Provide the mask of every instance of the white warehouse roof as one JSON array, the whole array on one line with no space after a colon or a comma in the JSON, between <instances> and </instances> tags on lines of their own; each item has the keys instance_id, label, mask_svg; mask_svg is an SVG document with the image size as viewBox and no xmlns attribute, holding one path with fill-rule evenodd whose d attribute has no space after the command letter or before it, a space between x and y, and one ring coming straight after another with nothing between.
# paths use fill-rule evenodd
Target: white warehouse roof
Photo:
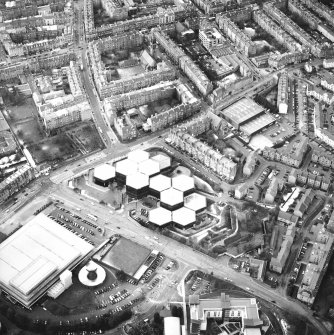
<instances>
[{"instance_id":1,"label":"white warehouse roof","mask_svg":"<svg viewBox=\"0 0 334 335\"><path fill-rule=\"evenodd\" d=\"M171 187L171 178L168 177L161 174L158 175L151 178L150 179L150 188L159 192L161 192Z\"/></svg>"},{"instance_id":2,"label":"white warehouse roof","mask_svg":"<svg viewBox=\"0 0 334 335\"><path fill-rule=\"evenodd\" d=\"M189 195L184 198L184 206L194 211L198 211L203 209L206 208L207 204L207 200L206 197L197 193L192 193L194 194Z\"/></svg>"},{"instance_id":3,"label":"white warehouse roof","mask_svg":"<svg viewBox=\"0 0 334 335\"><path fill-rule=\"evenodd\" d=\"M147 151L141 150L133 150L135 151L130 151L128 155L128 159L136 163L139 163L144 161L148 159L149 159L149 153Z\"/></svg>"},{"instance_id":4,"label":"white warehouse roof","mask_svg":"<svg viewBox=\"0 0 334 335\"><path fill-rule=\"evenodd\" d=\"M15 298L26 306L30 306L40 294L47 291L53 282L52 280L60 275L62 271L72 266L78 262L91 251L94 247L85 241L69 231L42 213L35 217L3 242L0 246L0 286L3 288Z\"/></svg>"},{"instance_id":5,"label":"white warehouse roof","mask_svg":"<svg viewBox=\"0 0 334 335\"><path fill-rule=\"evenodd\" d=\"M159 164L160 170L162 170L171 166L171 158L169 156L162 154L158 154L150 159L158 162Z\"/></svg>"},{"instance_id":6,"label":"white warehouse roof","mask_svg":"<svg viewBox=\"0 0 334 335\"><path fill-rule=\"evenodd\" d=\"M108 180L115 177L115 168L112 166L108 164L103 164L99 166L97 166L94 170L94 177L99 179L102 180Z\"/></svg>"},{"instance_id":7,"label":"white warehouse roof","mask_svg":"<svg viewBox=\"0 0 334 335\"><path fill-rule=\"evenodd\" d=\"M172 178L172 187L181 191L184 192L194 189L194 179L191 177L182 174Z\"/></svg>"},{"instance_id":8,"label":"white warehouse roof","mask_svg":"<svg viewBox=\"0 0 334 335\"><path fill-rule=\"evenodd\" d=\"M149 178L148 176L138 172L135 172L137 173L127 176L126 181L126 185L135 189L140 189L148 186L149 184Z\"/></svg>"},{"instance_id":9,"label":"white warehouse roof","mask_svg":"<svg viewBox=\"0 0 334 335\"><path fill-rule=\"evenodd\" d=\"M196 215L194 211L189 209L185 207L181 207L181 208L172 212L172 221L177 224L183 226L188 226L186 225L192 224L196 222Z\"/></svg>"},{"instance_id":10,"label":"white warehouse roof","mask_svg":"<svg viewBox=\"0 0 334 335\"><path fill-rule=\"evenodd\" d=\"M172 216L171 211L161 207L159 207L154 209L149 212L149 221L154 224L158 226L162 226L167 224L171 222L172 220Z\"/></svg>"},{"instance_id":11,"label":"white warehouse roof","mask_svg":"<svg viewBox=\"0 0 334 335\"><path fill-rule=\"evenodd\" d=\"M162 192L161 193L161 202L162 202L171 206L173 206L179 204L183 202L183 193L180 191L173 188L168 188L170 189L165 190Z\"/></svg>"},{"instance_id":12,"label":"white warehouse roof","mask_svg":"<svg viewBox=\"0 0 334 335\"><path fill-rule=\"evenodd\" d=\"M126 176L128 176L137 172L137 165L133 163L133 161L128 160L130 159L125 159L116 163L116 172L122 174Z\"/></svg>"},{"instance_id":13,"label":"white warehouse roof","mask_svg":"<svg viewBox=\"0 0 334 335\"><path fill-rule=\"evenodd\" d=\"M146 175L151 176L158 174L160 172L160 168L159 163L151 159L148 159L138 164L138 171Z\"/></svg>"}]
</instances>

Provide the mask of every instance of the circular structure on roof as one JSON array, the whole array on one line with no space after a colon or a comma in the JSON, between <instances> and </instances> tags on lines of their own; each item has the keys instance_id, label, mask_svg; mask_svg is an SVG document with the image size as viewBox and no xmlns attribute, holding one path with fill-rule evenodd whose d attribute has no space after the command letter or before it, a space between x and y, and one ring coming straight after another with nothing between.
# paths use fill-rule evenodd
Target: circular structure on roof
<instances>
[{"instance_id":1,"label":"circular structure on roof","mask_svg":"<svg viewBox=\"0 0 334 335\"><path fill-rule=\"evenodd\" d=\"M98 264L92 261L90 261L79 271L78 278L79 280L83 285L91 287L97 286L103 283L106 277L106 273L104 269Z\"/></svg>"}]
</instances>

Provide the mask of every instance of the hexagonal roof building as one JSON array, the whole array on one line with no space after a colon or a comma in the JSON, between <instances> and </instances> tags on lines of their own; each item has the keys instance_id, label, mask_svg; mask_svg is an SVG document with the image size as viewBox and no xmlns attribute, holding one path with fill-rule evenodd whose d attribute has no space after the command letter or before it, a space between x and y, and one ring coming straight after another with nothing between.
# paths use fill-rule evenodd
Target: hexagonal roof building
<instances>
[{"instance_id":1,"label":"hexagonal roof building","mask_svg":"<svg viewBox=\"0 0 334 335\"><path fill-rule=\"evenodd\" d=\"M171 158L169 156L162 154L158 154L152 157L151 158L151 159L157 161L159 164L160 170L164 170L170 167L171 165Z\"/></svg>"},{"instance_id":2,"label":"hexagonal roof building","mask_svg":"<svg viewBox=\"0 0 334 335\"><path fill-rule=\"evenodd\" d=\"M167 209L171 210L175 210L183 206L183 193L180 191L173 188L169 188L169 189L162 191L160 196L161 202L161 206L166 208Z\"/></svg>"},{"instance_id":3,"label":"hexagonal roof building","mask_svg":"<svg viewBox=\"0 0 334 335\"><path fill-rule=\"evenodd\" d=\"M182 207L172 212L172 220L175 225L179 228L184 229L191 227L196 221L196 215L194 211L189 209L185 207Z\"/></svg>"},{"instance_id":4,"label":"hexagonal roof building","mask_svg":"<svg viewBox=\"0 0 334 335\"><path fill-rule=\"evenodd\" d=\"M94 177L99 179L100 180L109 180L115 177L115 167L112 166L108 164L103 164L94 168L94 173L93 175Z\"/></svg>"},{"instance_id":5,"label":"hexagonal roof building","mask_svg":"<svg viewBox=\"0 0 334 335\"><path fill-rule=\"evenodd\" d=\"M142 162L138 164L138 171L142 173L151 177L155 176L160 173L160 170L159 163L151 159L147 159L149 160L142 161Z\"/></svg>"},{"instance_id":6,"label":"hexagonal roof building","mask_svg":"<svg viewBox=\"0 0 334 335\"><path fill-rule=\"evenodd\" d=\"M116 172L116 177L119 179L123 179L125 182L126 177L137 172L138 167L136 163L135 165L132 160L127 159L123 159L125 160L118 161L115 166Z\"/></svg>"},{"instance_id":7,"label":"hexagonal roof building","mask_svg":"<svg viewBox=\"0 0 334 335\"><path fill-rule=\"evenodd\" d=\"M197 213L203 210L207 207L207 201L206 197L202 195L197 193L194 193L189 195L184 198L184 206L196 212Z\"/></svg>"},{"instance_id":8,"label":"hexagonal roof building","mask_svg":"<svg viewBox=\"0 0 334 335\"><path fill-rule=\"evenodd\" d=\"M133 150L135 151L130 151L128 155L128 159L138 164L139 163L144 161L148 159L149 159L149 153L147 151L141 150Z\"/></svg>"},{"instance_id":9,"label":"hexagonal roof building","mask_svg":"<svg viewBox=\"0 0 334 335\"><path fill-rule=\"evenodd\" d=\"M151 223L156 225L160 227L163 227L171 223L172 219L172 215L171 211L161 207L159 207L154 209L149 212L149 220Z\"/></svg>"},{"instance_id":10,"label":"hexagonal roof building","mask_svg":"<svg viewBox=\"0 0 334 335\"><path fill-rule=\"evenodd\" d=\"M149 183L149 177L146 175L139 172L137 172L126 177L126 185L135 189L140 189L144 187L148 187Z\"/></svg>"},{"instance_id":11,"label":"hexagonal roof building","mask_svg":"<svg viewBox=\"0 0 334 335\"><path fill-rule=\"evenodd\" d=\"M160 196L161 192L171 187L171 178L168 177L161 174L158 175L151 178L150 179L150 183L149 185L150 191L152 194L153 195L160 198Z\"/></svg>"},{"instance_id":12,"label":"hexagonal roof building","mask_svg":"<svg viewBox=\"0 0 334 335\"><path fill-rule=\"evenodd\" d=\"M182 174L172 178L172 187L178 190L183 192L184 195L187 195L193 192L194 190L195 185L194 184L194 179L191 177Z\"/></svg>"}]
</instances>

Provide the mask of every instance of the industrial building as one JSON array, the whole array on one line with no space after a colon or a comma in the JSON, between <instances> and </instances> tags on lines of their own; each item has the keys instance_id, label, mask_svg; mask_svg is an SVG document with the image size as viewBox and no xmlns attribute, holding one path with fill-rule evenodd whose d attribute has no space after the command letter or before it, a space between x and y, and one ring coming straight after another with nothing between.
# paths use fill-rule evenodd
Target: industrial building
<instances>
[{"instance_id":1,"label":"industrial building","mask_svg":"<svg viewBox=\"0 0 334 335\"><path fill-rule=\"evenodd\" d=\"M94 170L93 179L96 184L106 187L109 183L113 181L115 177L115 167L112 166L108 164L103 164L99 166L97 166Z\"/></svg>"},{"instance_id":2,"label":"industrial building","mask_svg":"<svg viewBox=\"0 0 334 335\"><path fill-rule=\"evenodd\" d=\"M53 285L57 285L60 281L60 277L65 271L74 269L94 248L92 245L69 231L42 213L32 219L17 231L0 244L0 286L3 291L7 293L13 298L26 307L30 307L49 290L52 292Z\"/></svg>"},{"instance_id":3,"label":"industrial building","mask_svg":"<svg viewBox=\"0 0 334 335\"><path fill-rule=\"evenodd\" d=\"M123 159L125 160L118 161L115 166L116 175L116 179L118 182L125 183L127 176L128 176L137 172L138 168L137 164L134 164L133 161L132 161L128 159Z\"/></svg>"},{"instance_id":4,"label":"industrial building","mask_svg":"<svg viewBox=\"0 0 334 335\"><path fill-rule=\"evenodd\" d=\"M206 209L207 205L207 201L206 197L197 193L192 193L194 194L189 195L184 198L184 206L192 210L196 213L198 213Z\"/></svg>"},{"instance_id":5,"label":"industrial building","mask_svg":"<svg viewBox=\"0 0 334 335\"><path fill-rule=\"evenodd\" d=\"M180 229L187 229L191 227L195 224L196 220L196 215L194 211L190 209L185 207L182 207L172 212L172 220L176 227Z\"/></svg>"},{"instance_id":6,"label":"industrial building","mask_svg":"<svg viewBox=\"0 0 334 335\"><path fill-rule=\"evenodd\" d=\"M183 193L180 191L173 188L169 188L161 193L161 206L167 209L172 211L177 209L183 207Z\"/></svg>"},{"instance_id":7,"label":"industrial building","mask_svg":"<svg viewBox=\"0 0 334 335\"><path fill-rule=\"evenodd\" d=\"M133 150L135 151L130 151L128 155L128 159L138 164L144 161L149 159L149 153L147 151L141 150Z\"/></svg>"},{"instance_id":8,"label":"industrial building","mask_svg":"<svg viewBox=\"0 0 334 335\"><path fill-rule=\"evenodd\" d=\"M195 186L194 183L194 179L191 177L182 174L172 178L172 187L182 192L184 197L190 194L194 191Z\"/></svg>"},{"instance_id":9,"label":"industrial building","mask_svg":"<svg viewBox=\"0 0 334 335\"><path fill-rule=\"evenodd\" d=\"M172 212L162 207L159 207L154 209L149 212L149 222L161 228L165 227L168 225L172 222Z\"/></svg>"},{"instance_id":10,"label":"industrial building","mask_svg":"<svg viewBox=\"0 0 334 335\"><path fill-rule=\"evenodd\" d=\"M243 98L231 105L221 112L222 117L234 127L249 136L253 135L261 130L266 127L275 122L275 118L270 115L266 113L263 107L259 105L249 98Z\"/></svg>"},{"instance_id":11,"label":"industrial building","mask_svg":"<svg viewBox=\"0 0 334 335\"><path fill-rule=\"evenodd\" d=\"M160 166L158 162L154 160L150 159L148 159L138 164L138 171L146 175L151 178L159 174L160 172Z\"/></svg>"},{"instance_id":12,"label":"industrial building","mask_svg":"<svg viewBox=\"0 0 334 335\"><path fill-rule=\"evenodd\" d=\"M288 110L289 98L289 79L288 74L287 72L283 72L280 77L278 83L277 105L280 114L287 114Z\"/></svg>"},{"instance_id":13,"label":"industrial building","mask_svg":"<svg viewBox=\"0 0 334 335\"><path fill-rule=\"evenodd\" d=\"M149 177L146 175L139 172L134 173L136 174L132 174L126 177L126 191L128 195L134 198L138 199L143 197L147 195L148 194L149 186Z\"/></svg>"},{"instance_id":14,"label":"industrial building","mask_svg":"<svg viewBox=\"0 0 334 335\"><path fill-rule=\"evenodd\" d=\"M180 318L178 317L169 316L164 318L164 334L167 335L181 335L181 331Z\"/></svg>"},{"instance_id":15,"label":"industrial building","mask_svg":"<svg viewBox=\"0 0 334 335\"><path fill-rule=\"evenodd\" d=\"M159 199L160 199L161 193L162 192L170 188L171 186L171 178L168 177L161 174L158 175L152 178L150 178L149 191L149 193Z\"/></svg>"},{"instance_id":16,"label":"industrial building","mask_svg":"<svg viewBox=\"0 0 334 335\"><path fill-rule=\"evenodd\" d=\"M151 158L151 159L158 162L159 164L160 171L164 171L171 167L171 158L169 156L162 154L158 154L152 157Z\"/></svg>"}]
</instances>

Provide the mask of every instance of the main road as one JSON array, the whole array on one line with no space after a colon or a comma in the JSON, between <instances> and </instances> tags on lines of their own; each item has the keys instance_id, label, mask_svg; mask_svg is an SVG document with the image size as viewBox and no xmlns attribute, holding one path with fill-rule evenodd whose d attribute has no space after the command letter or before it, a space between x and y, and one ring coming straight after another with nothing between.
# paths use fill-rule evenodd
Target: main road
<instances>
[{"instance_id":1,"label":"main road","mask_svg":"<svg viewBox=\"0 0 334 335\"><path fill-rule=\"evenodd\" d=\"M258 282L247 276L235 271L226 265L219 259L214 259L194 250L191 248L163 235L159 235L160 243L155 245L155 248L170 258L174 258L186 264L195 269L199 269L205 271L212 270L215 276L222 279L226 277L230 278L234 284L243 288L247 287L254 295L271 302L275 299L275 303L279 308L298 316L304 320L309 322L323 335L327 335L328 331L320 321L313 317L312 312L305 306L293 300L289 299L262 283ZM58 189L53 193L55 198L59 199L69 206L72 206L76 208L81 207L85 212L92 213L98 217L98 223L105 227L111 231L122 235L141 244L147 244L147 235L152 239L157 234L152 231L128 219L126 212L111 215L106 207L97 203L94 203L75 193L63 185L58 185Z\"/></svg>"}]
</instances>

